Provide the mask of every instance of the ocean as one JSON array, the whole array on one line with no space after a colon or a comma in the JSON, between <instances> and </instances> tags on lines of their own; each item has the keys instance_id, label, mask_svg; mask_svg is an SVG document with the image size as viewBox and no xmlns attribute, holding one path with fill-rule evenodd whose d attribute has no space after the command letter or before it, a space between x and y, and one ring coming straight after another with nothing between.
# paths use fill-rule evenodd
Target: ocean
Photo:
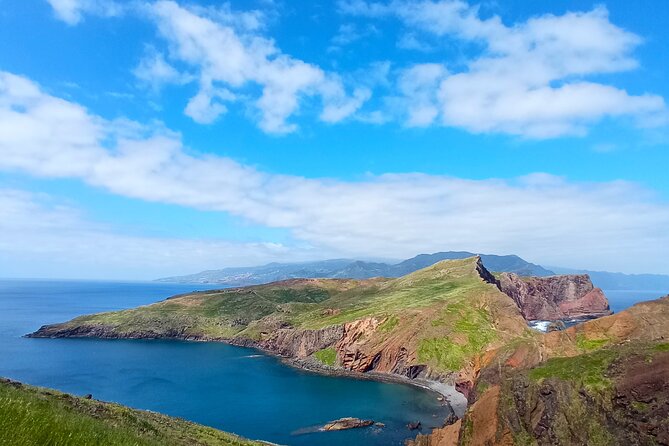
<instances>
[{"instance_id":1,"label":"ocean","mask_svg":"<svg viewBox=\"0 0 669 446\"><path fill-rule=\"evenodd\" d=\"M421 421L424 428L439 427L450 411L437 400L435 394L410 386L312 374L284 365L276 358L261 354L256 350L215 343L145 340L47 339L33 339L21 337L43 325L68 320L79 315L134 307L158 301L175 294L214 287L179 284L33 280L0 280L0 376L79 395L92 394L94 398L180 417L254 439L259 439L286 445L400 445L418 432L406 429L407 422ZM312 432L314 427L335 419L348 416L370 419L386 424L385 428L367 428L336 432Z\"/></svg>"}]
</instances>

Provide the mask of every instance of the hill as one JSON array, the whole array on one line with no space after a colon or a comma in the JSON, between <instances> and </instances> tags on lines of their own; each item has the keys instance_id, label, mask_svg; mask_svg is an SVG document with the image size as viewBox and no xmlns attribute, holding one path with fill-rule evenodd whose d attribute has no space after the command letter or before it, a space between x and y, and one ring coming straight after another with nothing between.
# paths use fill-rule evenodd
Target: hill
<instances>
[{"instance_id":1,"label":"hill","mask_svg":"<svg viewBox=\"0 0 669 446\"><path fill-rule=\"evenodd\" d=\"M399 278L349 279L295 279L263 285L193 293L174 297L155 304L135 309L80 317L65 323L42 327L32 336L43 337L163 338L218 340L244 345L253 345L284 356L314 363L324 362L347 370L362 372L373 371L413 377L432 377L467 372L485 351L503 345L514 337L532 335L515 302L499 290L495 279L483 266L479 256L460 260L447 260Z\"/></svg>"},{"instance_id":2,"label":"hill","mask_svg":"<svg viewBox=\"0 0 669 446\"><path fill-rule=\"evenodd\" d=\"M578 325L563 331L554 332L530 339L520 339L490 353L483 362L476 385L469 395L470 406L464 418L427 436L419 436L413 444L417 446L456 445L552 445L563 446L581 444L608 446L614 444L637 445L669 445L669 296L657 300L638 304L625 311Z\"/></svg>"},{"instance_id":3,"label":"hill","mask_svg":"<svg viewBox=\"0 0 669 446\"><path fill-rule=\"evenodd\" d=\"M0 445L24 446L65 445L176 446L184 445L239 446L262 445L266 443L252 441L208 427L152 412L132 409L116 404L103 402L92 399L77 397L53 390L29 386L0 378Z\"/></svg>"},{"instance_id":4,"label":"hill","mask_svg":"<svg viewBox=\"0 0 669 446\"><path fill-rule=\"evenodd\" d=\"M204 271L196 274L157 279L161 282L192 283L210 283L231 286L243 286L261 284L296 278L340 278L363 279L375 277L400 277L431 265L443 260L464 259L476 255L469 252L441 252L433 254L423 254L396 264L392 264L346 259L338 259L312 262L292 263L271 263L266 265L254 267L238 267ZM545 276L555 274L539 266L528 262L515 255L500 256L496 255L480 255L482 260L487 269L494 272L511 272L524 276Z\"/></svg>"}]
</instances>

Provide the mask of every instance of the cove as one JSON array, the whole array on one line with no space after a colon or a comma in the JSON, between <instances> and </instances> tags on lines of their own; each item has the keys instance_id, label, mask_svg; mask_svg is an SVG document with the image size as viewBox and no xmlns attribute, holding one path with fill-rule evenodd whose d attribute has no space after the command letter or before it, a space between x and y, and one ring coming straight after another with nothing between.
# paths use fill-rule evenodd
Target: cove
<instances>
[{"instance_id":1,"label":"cove","mask_svg":"<svg viewBox=\"0 0 669 446\"><path fill-rule=\"evenodd\" d=\"M0 375L35 385L50 387L80 395L90 393L96 398L181 417L248 437L288 445L399 445L416 434L407 430L406 423L419 420L426 429L440 425L449 413L449 408L437 401L435 394L407 385L317 375L286 366L277 358L264 355L255 350L216 343L139 340L53 339L29 339L20 337L46 323L62 321L81 314L127 308L150 303L175 294L192 291L193 285L8 280L0 282ZM347 416L371 419L386 424L384 428L368 428L336 432L310 432L314 426Z\"/></svg>"}]
</instances>

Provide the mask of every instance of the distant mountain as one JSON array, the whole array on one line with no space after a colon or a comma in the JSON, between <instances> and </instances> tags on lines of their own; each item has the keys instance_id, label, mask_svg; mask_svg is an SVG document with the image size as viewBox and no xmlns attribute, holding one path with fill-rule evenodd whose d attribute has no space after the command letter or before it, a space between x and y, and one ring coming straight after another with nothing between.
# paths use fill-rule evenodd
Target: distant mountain
<instances>
[{"instance_id":1,"label":"distant mountain","mask_svg":"<svg viewBox=\"0 0 669 446\"><path fill-rule=\"evenodd\" d=\"M512 272L522 276L545 276L554 275L555 273L540 266L526 261L515 255L493 255L481 254L480 257L485 267L489 270L495 272ZM429 266L439 261L446 260L464 259L476 255L475 253L460 251L451 251L431 254L421 254L412 258L391 266L392 274L388 277L399 277Z\"/></svg>"},{"instance_id":2,"label":"distant mountain","mask_svg":"<svg viewBox=\"0 0 669 446\"><path fill-rule=\"evenodd\" d=\"M429 266L442 260L463 259L477 255L469 252L442 252L431 254L422 254L396 264L379 263L348 259L337 259L321 261L296 263L271 263L266 265L254 267L236 267L217 270L210 270L190 275L162 278L157 281L164 282L221 284L227 286L243 286L260 284L295 278L345 278L362 279L374 277L399 277ZM480 255L484 265L490 270L496 272L511 272L525 276L547 276L555 273L537 265L530 263L515 255L500 256L496 255Z\"/></svg>"},{"instance_id":3,"label":"distant mountain","mask_svg":"<svg viewBox=\"0 0 669 446\"><path fill-rule=\"evenodd\" d=\"M645 274L628 274L597 271L581 270L557 267L550 268L559 274L588 274L594 285L602 289L609 290L659 291L663 293L669 292L669 275Z\"/></svg>"}]
</instances>

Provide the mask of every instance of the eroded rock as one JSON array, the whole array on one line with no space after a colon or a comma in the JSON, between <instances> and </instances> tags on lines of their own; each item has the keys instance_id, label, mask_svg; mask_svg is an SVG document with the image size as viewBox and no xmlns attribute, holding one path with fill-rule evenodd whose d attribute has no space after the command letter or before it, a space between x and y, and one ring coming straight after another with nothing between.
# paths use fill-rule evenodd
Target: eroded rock
<instances>
[{"instance_id":1,"label":"eroded rock","mask_svg":"<svg viewBox=\"0 0 669 446\"><path fill-rule=\"evenodd\" d=\"M374 421L361 419L352 417L346 417L327 423L319 430L324 431L335 431L359 428L370 426L374 424Z\"/></svg>"},{"instance_id":2,"label":"eroded rock","mask_svg":"<svg viewBox=\"0 0 669 446\"><path fill-rule=\"evenodd\" d=\"M603 316L611 314L608 301L601 289L594 287L588 275L567 275L543 277L521 277L512 273L502 273L499 277L499 286L501 290L515 301L526 320L541 320L552 321L569 318L590 318Z\"/></svg>"}]
</instances>

